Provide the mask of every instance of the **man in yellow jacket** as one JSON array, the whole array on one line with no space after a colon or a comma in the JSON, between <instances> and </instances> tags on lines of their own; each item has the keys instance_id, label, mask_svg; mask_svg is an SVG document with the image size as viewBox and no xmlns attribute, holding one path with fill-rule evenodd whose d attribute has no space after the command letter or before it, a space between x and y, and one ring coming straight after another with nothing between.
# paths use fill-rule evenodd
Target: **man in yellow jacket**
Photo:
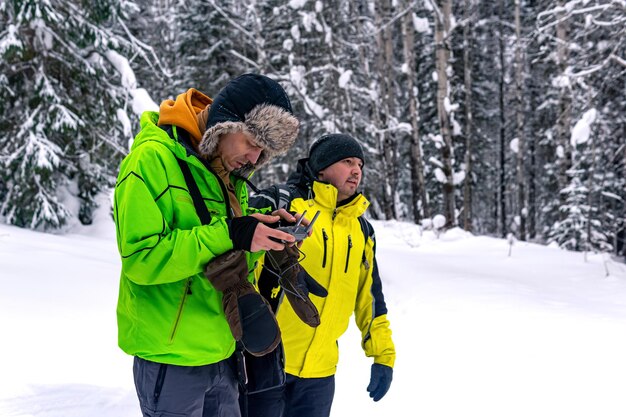
<instances>
[{"instance_id":1,"label":"man in yellow jacket","mask_svg":"<svg viewBox=\"0 0 626 417\"><path fill-rule=\"evenodd\" d=\"M282 294L277 285L279 271L272 271L266 255L265 268L259 277L259 289L270 301L277 312L277 317L282 333L285 355L286 384L278 389L248 395L249 416L321 417L330 415L335 386L334 377L338 360L338 338L346 331L352 312L362 335L362 346L367 356L373 358L370 383L367 389L375 402L386 394L392 379L395 352L375 256L375 240L372 226L363 216L369 205L368 200L357 191L361 181L364 158L362 147L353 137L343 134L328 134L318 139L311 147L308 159L299 160L297 170L284 185L273 186L251 197L250 204L257 208L285 209L301 213L306 209L309 217L320 211L311 236L305 239L301 247L300 266L329 292L326 298L309 295L319 311L321 324L315 328L303 324L289 303L281 303Z\"/></svg>"}]
</instances>

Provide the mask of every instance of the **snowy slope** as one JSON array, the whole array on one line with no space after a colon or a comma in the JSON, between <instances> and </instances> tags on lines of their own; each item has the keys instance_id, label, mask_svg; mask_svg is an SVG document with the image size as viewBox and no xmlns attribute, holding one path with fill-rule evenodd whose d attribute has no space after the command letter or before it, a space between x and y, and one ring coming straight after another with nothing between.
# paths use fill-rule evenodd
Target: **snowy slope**
<instances>
[{"instance_id":1,"label":"snowy slope","mask_svg":"<svg viewBox=\"0 0 626 417\"><path fill-rule=\"evenodd\" d=\"M591 255L586 263L582 254L530 244L516 243L510 258L505 240L472 236L456 229L437 239L430 231L420 235L418 228L408 223L374 222L378 240L378 257L398 354L391 390L383 400L374 404L366 394L370 363L360 350L358 330L352 326L340 342L340 359L333 416L422 416L426 417L491 416L626 416L623 394L626 390L626 266L609 260L605 255ZM2 330L0 385L0 416L77 417L140 417L132 381L131 360L116 347L115 311L119 269L113 226L106 214L92 227L81 228L65 236L48 235L0 225L0 326Z\"/></svg>"}]
</instances>

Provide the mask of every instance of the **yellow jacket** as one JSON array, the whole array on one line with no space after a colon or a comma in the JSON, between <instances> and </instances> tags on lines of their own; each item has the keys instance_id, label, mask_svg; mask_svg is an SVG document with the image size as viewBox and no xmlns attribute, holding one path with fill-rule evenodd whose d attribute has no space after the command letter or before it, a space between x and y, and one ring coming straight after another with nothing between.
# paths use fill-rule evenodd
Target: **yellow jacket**
<instances>
[{"instance_id":1,"label":"yellow jacket","mask_svg":"<svg viewBox=\"0 0 626 417\"><path fill-rule=\"evenodd\" d=\"M367 199L360 194L346 204L336 208L337 189L332 185L315 181L311 185L308 193L301 193L286 205L278 203L280 198L287 202L285 188L272 187L251 199L251 205L261 208L269 206L273 209L287 207L289 211L302 212L307 209L307 217L311 218L317 211L321 212L315 224L312 236L305 239L301 247L303 254L299 262L309 274L328 290L328 296L324 298L309 295L320 312L321 322L320 327L312 328L301 322L288 302L282 302L278 308L277 317L281 329L285 351L286 373L305 378L327 377L335 374L338 360L338 339L346 330L353 312L362 336L362 347L368 357L374 357L374 362L393 367L395 359L395 348L393 343L379 275L375 259L375 242L371 225L363 218L359 220L369 205ZM370 233L364 233L361 222L370 229ZM257 274L262 281L269 274ZM271 291L275 298L278 291ZM263 283L259 281L259 287L263 289ZM307 199L307 194L316 198Z\"/></svg>"}]
</instances>

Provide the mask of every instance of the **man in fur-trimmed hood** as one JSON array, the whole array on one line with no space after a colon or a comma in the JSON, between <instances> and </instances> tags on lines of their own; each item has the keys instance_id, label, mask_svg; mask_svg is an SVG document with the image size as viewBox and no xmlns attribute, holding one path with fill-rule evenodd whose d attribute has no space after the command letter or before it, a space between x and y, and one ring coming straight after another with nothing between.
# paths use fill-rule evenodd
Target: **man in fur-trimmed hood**
<instances>
[{"instance_id":1,"label":"man in fur-trimmed hood","mask_svg":"<svg viewBox=\"0 0 626 417\"><path fill-rule=\"evenodd\" d=\"M242 132L251 136L252 141L263 149L259 158L253 165L259 167L268 162L269 159L288 150L296 139L299 123L293 115L290 102L285 92L279 84L269 78L258 75L246 74L235 79L222 89L211 105L207 115L206 130L200 144L200 151L204 156L211 157L218 148L219 139L223 135L235 132Z\"/></svg>"},{"instance_id":2,"label":"man in fur-trimmed hood","mask_svg":"<svg viewBox=\"0 0 626 417\"><path fill-rule=\"evenodd\" d=\"M258 353L271 348L280 335L271 311L250 291L252 278L248 273L264 250L283 250L286 242L294 242L293 235L266 226L282 217L291 222L296 219L284 210L276 215L265 215L249 208L246 182L236 173L247 173L287 150L297 138L298 124L285 91L276 81L262 75L246 74L231 80L213 100L194 88L161 104L159 112L145 112L141 118L141 130L121 165L114 196L114 217L122 266L117 313L119 346L134 358L135 383L143 415L167 414L203 416L239 416L237 378L230 363L238 340L250 351ZM244 296L246 301L225 312L223 301ZM244 322L240 315L254 321Z\"/></svg>"}]
</instances>

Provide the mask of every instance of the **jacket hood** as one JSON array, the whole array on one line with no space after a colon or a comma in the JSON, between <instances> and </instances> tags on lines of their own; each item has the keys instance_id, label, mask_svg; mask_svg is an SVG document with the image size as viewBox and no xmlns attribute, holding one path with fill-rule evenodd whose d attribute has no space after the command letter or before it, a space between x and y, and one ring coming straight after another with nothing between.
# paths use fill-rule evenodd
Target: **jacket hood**
<instances>
[{"instance_id":1,"label":"jacket hood","mask_svg":"<svg viewBox=\"0 0 626 417\"><path fill-rule=\"evenodd\" d=\"M305 189L311 188L314 181L317 180L316 175L312 170L309 165L309 158L305 158L298 160L295 172L294 172L288 177L287 184L297 186L298 188Z\"/></svg>"},{"instance_id":2,"label":"jacket hood","mask_svg":"<svg viewBox=\"0 0 626 417\"><path fill-rule=\"evenodd\" d=\"M214 99L209 111L205 132L199 147L200 153L209 160L214 155L221 135L237 132L245 132L250 134L257 145L264 149L259 158L254 168L259 167L268 162L272 157L286 152L292 145L297 137L299 126L298 120L294 117L289 99L284 90L277 82L267 77L256 74L245 74L230 81L219 93Z\"/></svg>"},{"instance_id":3,"label":"jacket hood","mask_svg":"<svg viewBox=\"0 0 626 417\"><path fill-rule=\"evenodd\" d=\"M179 158L186 160L194 164L202 164L199 158L187 158L191 155L198 155L191 149L189 144L185 144L181 141L173 140L167 132L157 125L159 118L159 113L152 111L147 111L142 113L140 120L141 131L136 135L131 147L131 152L144 143L152 141L160 143L168 149ZM180 130L178 134L180 135Z\"/></svg>"},{"instance_id":4,"label":"jacket hood","mask_svg":"<svg viewBox=\"0 0 626 417\"><path fill-rule=\"evenodd\" d=\"M189 133L192 146L197 150L204 134L204 126L200 127L198 124L198 115L208 106L214 101L211 98L192 88L187 91L177 96L175 100L168 99L163 101L160 106L158 125L175 125L185 130Z\"/></svg>"}]
</instances>

